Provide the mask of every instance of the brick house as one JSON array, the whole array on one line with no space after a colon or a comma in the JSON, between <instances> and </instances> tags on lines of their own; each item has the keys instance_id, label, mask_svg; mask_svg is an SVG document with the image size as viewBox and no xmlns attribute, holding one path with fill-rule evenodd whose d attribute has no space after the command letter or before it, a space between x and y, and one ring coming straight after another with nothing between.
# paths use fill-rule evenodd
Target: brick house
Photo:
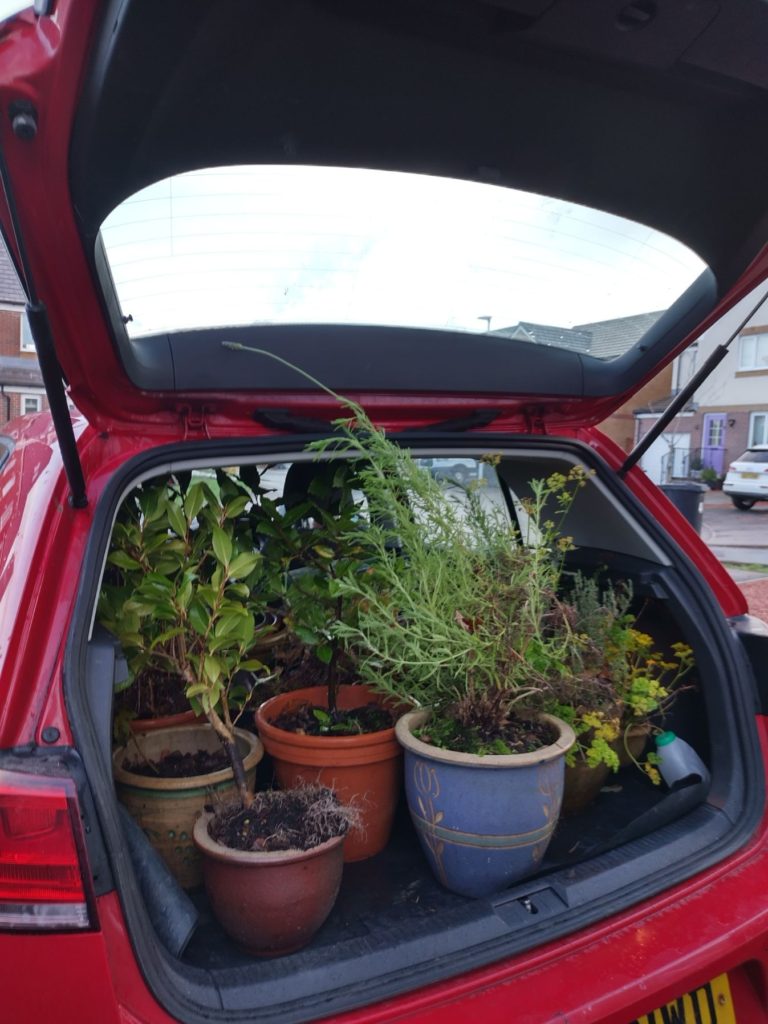
<instances>
[{"instance_id":1,"label":"brick house","mask_svg":"<svg viewBox=\"0 0 768 1024\"><path fill-rule=\"evenodd\" d=\"M711 469L719 478L724 475L730 463L751 445L768 444L768 303L765 303L736 337L727 354L684 409L651 448L641 464L652 479L659 481L696 476L703 469ZM726 341L739 316L734 311L705 332L674 361L674 391L679 390L718 345ZM665 403L649 403L635 410L638 441L654 426Z\"/></svg>"},{"instance_id":2,"label":"brick house","mask_svg":"<svg viewBox=\"0 0 768 1024\"><path fill-rule=\"evenodd\" d=\"M26 300L13 266L4 246L0 242L0 427L15 417L47 409L48 405L33 341L24 311Z\"/></svg>"},{"instance_id":3,"label":"brick house","mask_svg":"<svg viewBox=\"0 0 768 1024\"><path fill-rule=\"evenodd\" d=\"M660 316L661 310L579 325L567 328L528 322L520 322L513 326L491 331L494 335L512 338L536 344L566 348L605 359L620 355L626 351L646 333ZM662 409L669 403L672 386L673 367L668 365L626 402L600 424L600 429L617 443L625 452L630 452L636 442L636 430L635 409L638 404L659 404Z\"/></svg>"}]
</instances>

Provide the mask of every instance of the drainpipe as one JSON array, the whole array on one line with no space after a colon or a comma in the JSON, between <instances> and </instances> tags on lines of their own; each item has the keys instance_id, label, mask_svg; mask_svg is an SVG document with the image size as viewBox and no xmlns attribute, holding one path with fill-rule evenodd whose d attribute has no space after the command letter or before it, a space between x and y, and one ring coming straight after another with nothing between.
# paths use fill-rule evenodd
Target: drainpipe
<instances>
[{"instance_id":1,"label":"drainpipe","mask_svg":"<svg viewBox=\"0 0 768 1024\"><path fill-rule=\"evenodd\" d=\"M11 417L11 397L5 392L5 388L3 384L0 384L0 396L5 400L6 406L6 411L4 423L10 422Z\"/></svg>"}]
</instances>

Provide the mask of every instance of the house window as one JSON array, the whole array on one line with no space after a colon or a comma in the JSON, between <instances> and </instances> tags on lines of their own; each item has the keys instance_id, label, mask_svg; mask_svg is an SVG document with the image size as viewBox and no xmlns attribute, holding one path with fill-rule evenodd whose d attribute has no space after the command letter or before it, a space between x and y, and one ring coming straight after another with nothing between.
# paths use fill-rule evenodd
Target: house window
<instances>
[{"instance_id":1,"label":"house window","mask_svg":"<svg viewBox=\"0 0 768 1024\"><path fill-rule=\"evenodd\" d=\"M674 390L676 394L684 387L693 376L696 370L698 351L698 342L694 342L684 351L677 358Z\"/></svg>"},{"instance_id":2,"label":"house window","mask_svg":"<svg viewBox=\"0 0 768 1024\"><path fill-rule=\"evenodd\" d=\"M24 415L40 412L42 408L42 395L33 395L23 394L20 396L21 414Z\"/></svg>"},{"instance_id":3,"label":"house window","mask_svg":"<svg viewBox=\"0 0 768 1024\"><path fill-rule=\"evenodd\" d=\"M755 334L753 335L745 335L740 338L739 351L739 370L747 371L752 370L768 370L768 334Z\"/></svg>"},{"instance_id":4,"label":"house window","mask_svg":"<svg viewBox=\"0 0 768 1024\"><path fill-rule=\"evenodd\" d=\"M36 352L35 345L30 326L26 314L23 314L20 321L20 347L22 352Z\"/></svg>"},{"instance_id":5,"label":"house window","mask_svg":"<svg viewBox=\"0 0 768 1024\"><path fill-rule=\"evenodd\" d=\"M768 444L768 413L764 412L754 413L750 414L749 437L748 445L751 447L760 444Z\"/></svg>"}]
</instances>

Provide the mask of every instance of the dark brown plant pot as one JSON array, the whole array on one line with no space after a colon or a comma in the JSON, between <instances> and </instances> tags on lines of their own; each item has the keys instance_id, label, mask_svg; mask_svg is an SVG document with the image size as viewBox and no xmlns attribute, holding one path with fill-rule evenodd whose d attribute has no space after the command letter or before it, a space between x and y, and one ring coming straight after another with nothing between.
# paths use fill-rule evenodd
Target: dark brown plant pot
<instances>
[{"instance_id":1,"label":"dark brown plant pot","mask_svg":"<svg viewBox=\"0 0 768 1024\"><path fill-rule=\"evenodd\" d=\"M562 813L566 815L579 813L595 800L610 774L610 770L605 764L600 764L594 767L590 767L583 761L577 760L573 766L566 766L562 809Z\"/></svg>"},{"instance_id":2,"label":"dark brown plant pot","mask_svg":"<svg viewBox=\"0 0 768 1024\"><path fill-rule=\"evenodd\" d=\"M276 696L262 704L255 716L260 737L266 750L273 758L280 788L289 789L303 782L318 782L333 789L342 803L354 805L361 813L361 828L350 833L345 844L345 861L350 862L365 859L379 853L388 842L399 795L402 775L402 755L393 727L377 732L358 735L309 736L277 728L272 723L279 715L307 703L327 707L327 687L311 687ZM381 699L363 685L343 685L338 688L337 705L343 709L355 708Z\"/></svg>"},{"instance_id":3,"label":"dark brown plant pot","mask_svg":"<svg viewBox=\"0 0 768 1024\"><path fill-rule=\"evenodd\" d=\"M205 885L214 915L229 936L252 955L266 957L281 956L295 951L307 944L329 915L338 894L343 870L343 837L337 837L307 851L251 852L232 850L214 841L207 831L212 814L204 813L195 824L194 841L202 854Z\"/></svg>"}]
</instances>

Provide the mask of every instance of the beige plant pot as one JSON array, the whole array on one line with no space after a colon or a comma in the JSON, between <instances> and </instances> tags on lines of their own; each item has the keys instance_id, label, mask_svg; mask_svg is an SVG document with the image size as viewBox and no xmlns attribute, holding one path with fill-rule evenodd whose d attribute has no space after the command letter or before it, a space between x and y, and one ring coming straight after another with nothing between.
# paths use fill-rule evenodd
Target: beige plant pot
<instances>
[{"instance_id":1,"label":"beige plant pot","mask_svg":"<svg viewBox=\"0 0 768 1024\"><path fill-rule=\"evenodd\" d=\"M232 770L228 768L205 775L176 779L143 776L125 769L124 764L142 756L150 760L157 760L165 753L176 750L186 753L200 750L213 751L221 748L220 741L208 723L150 732L133 737L128 745L115 751L113 757L113 770L118 797L142 829L182 886L192 888L202 883L202 861L193 841L194 824L206 804L229 799L236 795ZM263 755L263 747L256 736L238 729L236 733L249 785L253 789L257 765Z\"/></svg>"}]
</instances>

